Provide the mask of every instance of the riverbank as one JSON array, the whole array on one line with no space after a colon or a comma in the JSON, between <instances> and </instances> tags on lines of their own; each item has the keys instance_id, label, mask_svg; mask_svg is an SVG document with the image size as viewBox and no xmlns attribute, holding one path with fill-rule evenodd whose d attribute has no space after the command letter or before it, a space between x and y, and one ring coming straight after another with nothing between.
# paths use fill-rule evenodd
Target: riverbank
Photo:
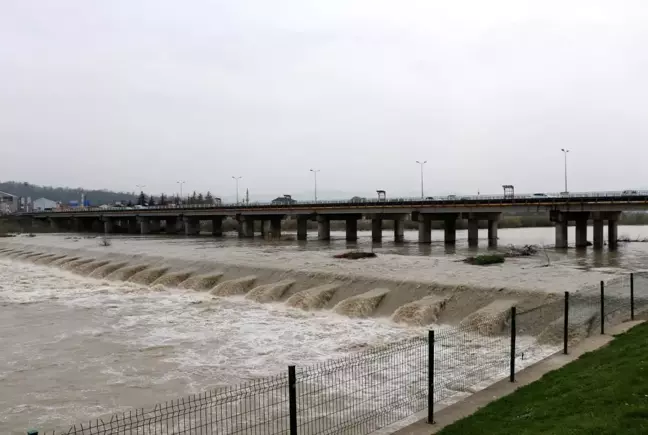
<instances>
[{"instance_id":1,"label":"riverbank","mask_svg":"<svg viewBox=\"0 0 648 435\"><path fill-rule=\"evenodd\" d=\"M533 435L538 434L644 434L648 432L648 421L646 417L646 385L648 381L648 360L644 357L648 350L648 324L643 323L618 336L605 347L583 355L577 360L557 370L547 373L540 379L486 406L474 414L455 423L437 433L444 435L456 435L484 433L504 435L514 433Z\"/></svg>"}]
</instances>

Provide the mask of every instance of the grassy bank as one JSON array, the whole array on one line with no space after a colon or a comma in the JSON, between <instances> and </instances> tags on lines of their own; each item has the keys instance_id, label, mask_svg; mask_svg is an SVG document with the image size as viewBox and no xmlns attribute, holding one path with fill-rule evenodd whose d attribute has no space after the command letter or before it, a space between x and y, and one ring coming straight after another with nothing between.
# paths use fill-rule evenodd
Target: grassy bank
<instances>
[{"instance_id":1,"label":"grassy bank","mask_svg":"<svg viewBox=\"0 0 648 435\"><path fill-rule=\"evenodd\" d=\"M648 324L642 324L616 338L610 345L588 354L562 368L547 374L536 382L521 388L512 394L490 404L476 413L442 430L441 435L490 434L515 434L519 435L552 434L648 434L648 343Z\"/></svg>"}]
</instances>

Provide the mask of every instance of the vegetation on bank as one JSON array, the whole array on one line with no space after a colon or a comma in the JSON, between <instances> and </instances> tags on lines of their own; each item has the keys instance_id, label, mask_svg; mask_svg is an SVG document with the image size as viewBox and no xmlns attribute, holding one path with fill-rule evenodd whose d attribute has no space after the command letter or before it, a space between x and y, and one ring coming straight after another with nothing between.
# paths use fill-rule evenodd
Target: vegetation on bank
<instances>
[{"instance_id":1,"label":"vegetation on bank","mask_svg":"<svg viewBox=\"0 0 648 435\"><path fill-rule=\"evenodd\" d=\"M351 251L343 253L339 254L336 254L332 257L339 259L353 259L353 260L357 259L374 258L378 256L373 252Z\"/></svg>"},{"instance_id":2,"label":"vegetation on bank","mask_svg":"<svg viewBox=\"0 0 648 435\"><path fill-rule=\"evenodd\" d=\"M468 417L438 432L443 435L484 434L494 435L584 434L610 435L615 434L648 434L648 333L648 324L644 323L619 336L606 347L584 355L577 360L557 370L547 374L539 380L521 388L513 393L490 404Z\"/></svg>"},{"instance_id":3,"label":"vegetation on bank","mask_svg":"<svg viewBox=\"0 0 648 435\"><path fill-rule=\"evenodd\" d=\"M42 186L31 184L26 182L10 181L0 182L0 191L7 192L20 197L30 197L34 200L43 197L55 201L66 203L70 201L80 201L82 193L93 204L113 203L116 201L136 201L137 197L132 193L103 190L63 187Z\"/></svg>"},{"instance_id":4,"label":"vegetation on bank","mask_svg":"<svg viewBox=\"0 0 648 435\"><path fill-rule=\"evenodd\" d=\"M468 264L484 266L488 265L505 263L505 256L501 254L485 254L483 255L468 257L462 261Z\"/></svg>"}]
</instances>

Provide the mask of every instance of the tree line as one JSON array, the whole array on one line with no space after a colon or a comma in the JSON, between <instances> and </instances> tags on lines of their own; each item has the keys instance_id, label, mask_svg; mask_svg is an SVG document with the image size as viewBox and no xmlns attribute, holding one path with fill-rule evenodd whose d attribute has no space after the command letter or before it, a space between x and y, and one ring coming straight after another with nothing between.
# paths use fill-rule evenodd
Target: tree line
<instances>
[{"instance_id":1,"label":"tree line","mask_svg":"<svg viewBox=\"0 0 648 435\"><path fill-rule=\"evenodd\" d=\"M117 202L137 201L137 197L134 193L118 192L107 190L98 190L79 188L44 186L37 185L26 182L12 181L0 182L0 191L5 192L19 197L30 198L33 200L43 197L58 202L66 204L72 201L80 201L83 194L92 205L111 204Z\"/></svg>"},{"instance_id":2,"label":"tree line","mask_svg":"<svg viewBox=\"0 0 648 435\"><path fill-rule=\"evenodd\" d=\"M182 198L178 195L172 196L168 196L163 193L158 196L148 195L141 191L136 200L136 205L145 206L159 206L188 204L192 205L197 204L215 204L215 198L209 190L206 194L198 193L195 191L189 196ZM134 204L130 203L126 205L132 206Z\"/></svg>"}]
</instances>

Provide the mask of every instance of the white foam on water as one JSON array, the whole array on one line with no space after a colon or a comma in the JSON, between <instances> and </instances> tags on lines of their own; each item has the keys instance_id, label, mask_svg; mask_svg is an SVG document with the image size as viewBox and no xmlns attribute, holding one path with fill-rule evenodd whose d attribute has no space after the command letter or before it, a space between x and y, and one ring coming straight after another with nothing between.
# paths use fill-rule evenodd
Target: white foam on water
<instances>
[{"instance_id":1,"label":"white foam on water","mask_svg":"<svg viewBox=\"0 0 648 435\"><path fill-rule=\"evenodd\" d=\"M344 356L361 349L419 334L422 330L399 327L386 320L355 320L326 311L306 312L280 303L260 304L240 298L218 298L206 293L177 289L160 292L135 283L92 279L56 268L0 258L0 326L10 337L6 345L13 350L0 360L0 373L6 373L0 380L0 432L19 430L37 424L50 428L67 422L86 421L91 417L130 407L147 407L161 401L284 371L289 364L308 365L316 362Z\"/></svg>"},{"instance_id":2,"label":"white foam on water","mask_svg":"<svg viewBox=\"0 0 648 435\"><path fill-rule=\"evenodd\" d=\"M228 280L215 287L214 295L153 285L85 278L54 268L40 267L21 260L0 260L0 329L9 329L9 346L18 350L6 366L0 359L0 388L7 391L7 398L0 397L0 432L4 423L24 418L56 425L56 415L63 421L79 421L129 407L149 407L153 396L159 401L181 397L189 393L284 371L292 363L302 367L318 362L341 357L408 337L424 335L428 327L414 326L437 316L442 306L430 297L411 304L399 317L413 326L397 325L386 319L351 319L346 316L388 315L385 305L392 304L400 289L391 291L376 285L373 290L343 299L333 288L314 287L306 290L297 306L322 308L316 311L304 311L290 307L297 299L293 294L286 303L272 303L283 298L283 285L258 285L253 297L270 303L260 304L241 297L255 286L251 276ZM340 263L314 252L294 257L269 247L267 255L255 249L242 256L235 252L234 259L248 261L255 257L268 265L273 261L283 269L316 260L315 273L341 270L336 280L357 272L383 274L398 278L410 272L431 277L443 273L448 284L461 280L466 266L447 265L438 259L403 259L386 256L375 262ZM440 391L448 390L446 401L457 400L500 376L501 368L497 364L508 350L506 344L496 349L484 344L484 337L476 334L473 343L458 341L463 346L444 368L442 360L437 367L449 379ZM535 339L519 336L519 344L528 347L523 363L532 363L554 350L547 347L531 347ZM214 276L191 277L180 285L203 287L220 281L220 272ZM107 276L112 279L128 279L141 270L135 262ZM206 253L188 252L184 242L177 242L177 256L187 254L193 261L207 258ZM148 240L128 248L127 241L119 241L122 249L141 252L156 245ZM376 382L389 391L407 391L402 385ZM482 282L496 269L473 269ZM96 247L87 246L81 259L98 256ZM322 309L333 295L337 296L335 312ZM458 366L467 373L464 380L452 381ZM513 271L498 269L499 278L503 283ZM356 394L352 384L339 392L340 396ZM82 259L66 265L72 269L80 269ZM402 368L410 375L421 363ZM560 275L565 272L554 267L549 274ZM155 261L146 264L154 272ZM16 411L25 405L29 404L28 410ZM12 412L2 413L3 405ZM492 358L494 369L487 368ZM371 405L371 397L363 401ZM149 277L148 271L139 275Z\"/></svg>"}]
</instances>

